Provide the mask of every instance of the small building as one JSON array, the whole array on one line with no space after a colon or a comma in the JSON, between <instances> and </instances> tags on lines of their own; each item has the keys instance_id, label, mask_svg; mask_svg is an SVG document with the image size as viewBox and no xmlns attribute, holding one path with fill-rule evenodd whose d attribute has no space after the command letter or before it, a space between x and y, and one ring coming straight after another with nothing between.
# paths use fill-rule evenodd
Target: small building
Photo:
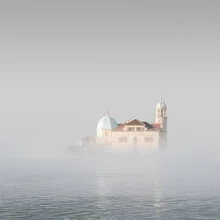
<instances>
[{"instance_id":1,"label":"small building","mask_svg":"<svg viewBox=\"0 0 220 220\"><path fill-rule=\"evenodd\" d=\"M156 116L155 121L150 123L146 121L142 121L138 119L134 119L123 123L119 123L108 113L103 117L99 121L97 127L97 135L94 142L98 145L108 146L108 148L125 148L129 147L146 148L152 148L167 147L167 107L164 101L162 99L156 106Z\"/></svg>"}]
</instances>

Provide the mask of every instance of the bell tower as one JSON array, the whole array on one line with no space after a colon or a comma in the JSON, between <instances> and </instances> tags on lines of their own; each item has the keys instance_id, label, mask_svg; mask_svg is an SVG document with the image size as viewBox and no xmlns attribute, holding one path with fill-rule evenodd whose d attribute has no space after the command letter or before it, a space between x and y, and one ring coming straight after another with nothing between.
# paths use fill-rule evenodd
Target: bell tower
<instances>
[{"instance_id":1,"label":"bell tower","mask_svg":"<svg viewBox=\"0 0 220 220\"><path fill-rule=\"evenodd\" d=\"M160 132L159 136L160 140L159 139L160 147L162 148L167 147L167 107L164 101L161 98L161 100L156 106L156 117L155 122L158 124L160 124Z\"/></svg>"},{"instance_id":2,"label":"bell tower","mask_svg":"<svg viewBox=\"0 0 220 220\"><path fill-rule=\"evenodd\" d=\"M167 107L164 101L161 98L161 100L156 106L156 116L155 123L160 124L160 127L162 131L167 131Z\"/></svg>"}]
</instances>

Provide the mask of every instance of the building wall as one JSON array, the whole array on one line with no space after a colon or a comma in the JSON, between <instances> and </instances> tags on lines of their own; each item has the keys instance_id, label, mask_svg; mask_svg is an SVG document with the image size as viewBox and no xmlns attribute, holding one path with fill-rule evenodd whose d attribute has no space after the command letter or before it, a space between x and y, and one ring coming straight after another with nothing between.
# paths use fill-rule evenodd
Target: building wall
<instances>
[{"instance_id":1,"label":"building wall","mask_svg":"<svg viewBox=\"0 0 220 220\"><path fill-rule=\"evenodd\" d=\"M167 131L161 131L160 134L160 138L159 136L160 143L159 144L161 148L167 147Z\"/></svg>"},{"instance_id":2,"label":"building wall","mask_svg":"<svg viewBox=\"0 0 220 220\"><path fill-rule=\"evenodd\" d=\"M115 146L131 146L154 147L158 147L159 145L159 132L155 131L142 131L126 132L122 132L118 131L116 132L112 132L112 145Z\"/></svg>"},{"instance_id":3,"label":"building wall","mask_svg":"<svg viewBox=\"0 0 220 220\"><path fill-rule=\"evenodd\" d=\"M104 130L98 129L97 132L97 136L98 138L107 137L111 137L111 135L112 131L110 130L106 130L108 129Z\"/></svg>"},{"instance_id":4,"label":"building wall","mask_svg":"<svg viewBox=\"0 0 220 220\"><path fill-rule=\"evenodd\" d=\"M146 148L144 147L158 148L160 145L160 132L158 131L113 131L107 136L97 137L96 139L96 143L102 145L106 145L108 146L120 148L120 147L124 148L129 147L139 147Z\"/></svg>"}]
</instances>

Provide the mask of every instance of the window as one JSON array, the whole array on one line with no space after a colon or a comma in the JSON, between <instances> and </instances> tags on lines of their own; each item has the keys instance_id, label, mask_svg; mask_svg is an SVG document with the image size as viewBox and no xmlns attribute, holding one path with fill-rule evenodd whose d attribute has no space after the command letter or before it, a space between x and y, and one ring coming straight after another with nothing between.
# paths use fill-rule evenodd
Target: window
<instances>
[{"instance_id":1,"label":"window","mask_svg":"<svg viewBox=\"0 0 220 220\"><path fill-rule=\"evenodd\" d=\"M137 143L137 137L134 137L133 140L133 144L136 145Z\"/></svg>"},{"instance_id":2,"label":"window","mask_svg":"<svg viewBox=\"0 0 220 220\"><path fill-rule=\"evenodd\" d=\"M144 128L140 127L138 127L137 126L136 131L144 131Z\"/></svg>"},{"instance_id":3,"label":"window","mask_svg":"<svg viewBox=\"0 0 220 220\"><path fill-rule=\"evenodd\" d=\"M127 137L119 137L118 141L121 143L126 142L127 142Z\"/></svg>"},{"instance_id":4,"label":"window","mask_svg":"<svg viewBox=\"0 0 220 220\"><path fill-rule=\"evenodd\" d=\"M134 131L134 127L128 127L128 131Z\"/></svg>"},{"instance_id":5,"label":"window","mask_svg":"<svg viewBox=\"0 0 220 220\"><path fill-rule=\"evenodd\" d=\"M161 117L160 116L160 110L158 108L157 114L157 118Z\"/></svg>"},{"instance_id":6,"label":"window","mask_svg":"<svg viewBox=\"0 0 220 220\"><path fill-rule=\"evenodd\" d=\"M161 117L163 117L164 111L163 113L163 109L161 109Z\"/></svg>"},{"instance_id":7,"label":"window","mask_svg":"<svg viewBox=\"0 0 220 220\"><path fill-rule=\"evenodd\" d=\"M149 142L149 138L147 137L144 138L145 143L148 143Z\"/></svg>"},{"instance_id":8,"label":"window","mask_svg":"<svg viewBox=\"0 0 220 220\"><path fill-rule=\"evenodd\" d=\"M152 137L145 137L145 139L144 137L145 143L153 143L154 142L154 138Z\"/></svg>"}]
</instances>

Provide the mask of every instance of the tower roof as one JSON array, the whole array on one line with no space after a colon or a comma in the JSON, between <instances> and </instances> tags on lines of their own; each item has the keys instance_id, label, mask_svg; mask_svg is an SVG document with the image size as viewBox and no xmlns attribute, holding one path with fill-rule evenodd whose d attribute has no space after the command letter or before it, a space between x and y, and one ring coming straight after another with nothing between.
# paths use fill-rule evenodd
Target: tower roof
<instances>
[{"instance_id":1,"label":"tower roof","mask_svg":"<svg viewBox=\"0 0 220 220\"><path fill-rule=\"evenodd\" d=\"M164 101L161 99L161 101L157 103L156 108L160 108L163 109L161 108L165 109L167 108L167 107Z\"/></svg>"}]
</instances>

